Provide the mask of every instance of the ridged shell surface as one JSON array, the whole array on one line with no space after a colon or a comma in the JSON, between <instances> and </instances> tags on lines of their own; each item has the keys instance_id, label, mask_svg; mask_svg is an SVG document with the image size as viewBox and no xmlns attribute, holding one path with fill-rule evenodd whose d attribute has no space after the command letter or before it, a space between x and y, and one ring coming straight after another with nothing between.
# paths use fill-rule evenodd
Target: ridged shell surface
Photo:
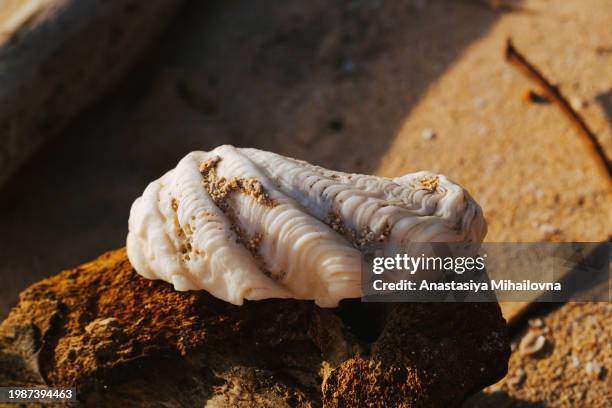
<instances>
[{"instance_id":1,"label":"ridged shell surface","mask_svg":"<svg viewBox=\"0 0 612 408\"><path fill-rule=\"evenodd\" d=\"M189 153L176 167L148 185L143 194L133 203L130 214L127 247L129 259L138 273L149 279L161 279L173 284L176 290L204 290L221 299L239 305L246 299L289 298L314 300L321 307L335 307L341 299L361 297L361 248L371 242L385 242L403 245L413 242L481 242L486 232L486 225L480 208L465 190L442 175L425 172L409 174L394 179L332 171L308 163L261 150L224 145L209 152L198 151Z\"/></svg>"}]
</instances>

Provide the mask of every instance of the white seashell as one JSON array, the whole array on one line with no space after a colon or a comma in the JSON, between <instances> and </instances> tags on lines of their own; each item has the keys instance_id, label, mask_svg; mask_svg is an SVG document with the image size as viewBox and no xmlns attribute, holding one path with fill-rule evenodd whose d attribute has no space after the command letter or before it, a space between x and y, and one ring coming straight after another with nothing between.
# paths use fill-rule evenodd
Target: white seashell
<instances>
[{"instance_id":1,"label":"white seashell","mask_svg":"<svg viewBox=\"0 0 612 408\"><path fill-rule=\"evenodd\" d=\"M528 324L530 328L542 328L544 325L543 320L539 318L534 318L536 319L530 319L528 320Z\"/></svg>"},{"instance_id":2,"label":"white seashell","mask_svg":"<svg viewBox=\"0 0 612 408\"><path fill-rule=\"evenodd\" d=\"M161 279L173 283L176 290L204 289L218 298L239 305L248 300L279 298L312 299L321 307L335 307L341 299L361 296L361 256L359 248L371 241L383 241L401 244L411 242L481 242L486 232L486 225L480 208L466 191L443 176L427 172L409 174L394 179L336 172L269 152L225 145L208 152L194 151L180 161L177 167L149 185L131 208L127 246L129 259L138 273L149 279Z\"/></svg>"},{"instance_id":3,"label":"white seashell","mask_svg":"<svg viewBox=\"0 0 612 408\"><path fill-rule=\"evenodd\" d=\"M588 376L592 379L595 380L599 379L600 375L602 371L602 366L596 362L594 361L590 361L586 363L585 367L585 371Z\"/></svg>"},{"instance_id":4,"label":"white seashell","mask_svg":"<svg viewBox=\"0 0 612 408\"><path fill-rule=\"evenodd\" d=\"M532 355L537 353L543 349L546 344L546 338L543 336L530 331L522 338L519 344L519 350L522 355Z\"/></svg>"}]
</instances>

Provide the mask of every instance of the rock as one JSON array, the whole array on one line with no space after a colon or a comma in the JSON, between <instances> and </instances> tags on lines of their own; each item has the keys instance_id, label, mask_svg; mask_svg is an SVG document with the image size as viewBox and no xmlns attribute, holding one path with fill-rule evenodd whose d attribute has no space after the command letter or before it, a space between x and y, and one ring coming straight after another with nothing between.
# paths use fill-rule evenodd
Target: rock
<instances>
[{"instance_id":1,"label":"rock","mask_svg":"<svg viewBox=\"0 0 612 408\"><path fill-rule=\"evenodd\" d=\"M42 1L28 0L3 3L0 18L0 184L8 180L15 169L43 142L63 128L73 116L80 112L112 87L142 55L147 47L172 19L183 0L150 0L144 6L133 0L104 1L100 0L54 0Z\"/></svg>"},{"instance_id":2,"label":"rock","mask_svg":"<svg viewBox=\"0 0 612 408\"><path fill-rule=\"evenodd\" d=\"M436 136L436 134L434 130L430 128L424 128L422 132L422 138L425 140L433 140Z\"/></svg>"},{"instance_id":3,"label":"rock","mask_svg":"<svg viewBox=\"0 0 612 408\"><path fill-rule=\"evenodd\" d=\"M521 385L522 384L524 380L526 375L524 370L522 368L518 368L513 374L512 376L508 376L506 380L507 384L513 387L517 387Z\"/></svg>"},{"instance_id":4,"label":"rock","mask_svg":"<svg viewBox=\"0 0 612 408\"><path fill-rule=\"evenodd\" d=\"M578 97L575 96L570 99L570 103L573 109L577 111L582 109L586 107L587 106L587 102Z\"/></svg>"},{"instance_id":5,"label":"rock","mask_svg":"<svg viewBox=\"0 0 612 408\"><path fill-rule=\"evenodd\" d=\"M11 384L39 384L77 386L79 400L88 406L133 404L175 406L203 406L336 407L373 405L406 406L418 405L437 406L457 405L467 396L505 376L510 351L505 324L497 304L365 304L357 300L343 301L338 309L322 309L307 301L271 299L235 306L217 299L205 292L176 292L168 283L143 279L132 270L123 249L105 254L93 262L64 272L33 285L21 294L19 303L0 326L0 386Z\"/></svg>"}]
</instances>

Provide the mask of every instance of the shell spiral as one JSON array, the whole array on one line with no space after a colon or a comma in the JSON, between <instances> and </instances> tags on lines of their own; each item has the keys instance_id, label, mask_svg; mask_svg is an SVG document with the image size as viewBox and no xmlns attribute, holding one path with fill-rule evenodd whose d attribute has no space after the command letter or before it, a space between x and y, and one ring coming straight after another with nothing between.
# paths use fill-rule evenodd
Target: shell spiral
<instances>
[{"instance_id":1,"label":"shell spiral","mask_svg":"<svg viewBox=\"0 0 612 408\"><path fill-rule=\"evenodd\" d=\"M361 296L361 248L374 240L402 244L413 242L481 242L486 232L486 225L480 208L464 189L444 176L422 171L393 179L331 171L305 162L264 151L225 145L208 152L195 151L183 158L176 167L149 185L131 207L127 240L128 257L136 271L146 278L164 280L173 284L176 290L205 290L218 298L239 305L246 299L289 298L314 300L321 307L335 307L341 299Z\"/></svg>"}]
</instances>

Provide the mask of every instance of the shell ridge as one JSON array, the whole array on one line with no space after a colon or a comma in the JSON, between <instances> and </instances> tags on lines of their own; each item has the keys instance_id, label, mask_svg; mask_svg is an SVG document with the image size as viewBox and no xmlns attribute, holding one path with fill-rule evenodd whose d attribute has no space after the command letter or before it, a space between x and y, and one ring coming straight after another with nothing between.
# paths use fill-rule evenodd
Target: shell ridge
<instances>
[{"instance_id":1,"label":"shell ridge","mask_svg":"<svg viewBox=\"0 0 612 408\"><path fill-rule=\"evenodd\" d=\"M235 304L272 297L310 299L320 306L336 306L340 299L361 296L361 249L370 242L386 241L394 245L428 241L482 241L487 228L481 209L465 190L442 175L424 171L393 178L343 173L265 151L224 145L208 152L192 152L180 161L176 167L148 186L131 207L127 242L129 258L137 272L148 278L163 279L173 284L177 290L204 289L214 296Z\"/></svg>"}]
</instances>

